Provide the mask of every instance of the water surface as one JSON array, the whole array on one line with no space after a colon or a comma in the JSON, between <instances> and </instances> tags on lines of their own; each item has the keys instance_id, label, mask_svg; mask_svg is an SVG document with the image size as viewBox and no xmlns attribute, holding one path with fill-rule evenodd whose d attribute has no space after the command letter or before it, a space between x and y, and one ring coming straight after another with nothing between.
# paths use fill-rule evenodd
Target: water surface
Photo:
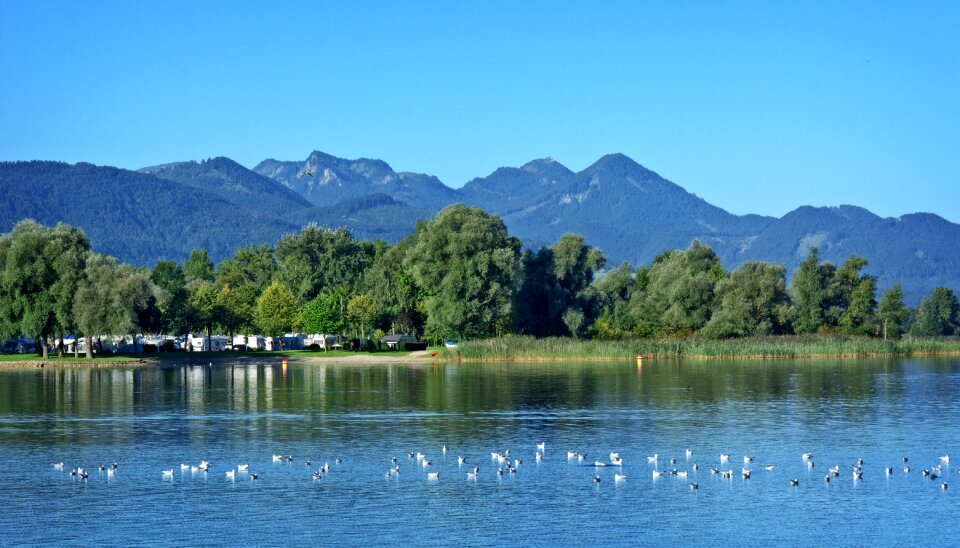
<instances>
[{"instance_id":1,"label":"water surface","mask_svg":"<svg viewBox=\"0 0 960 548\"><path fill-rule=\"evenodd\" d=\"M675 544L907 545L959 543L960 535L948 522L960 507L960 466L945 463L934 482L920 475L949 453L960 459L960 360L900 360L687 362L529 364L403 365L228 365L122 369L0 369L0 529L3 543L217 545L317 544L322 545L432 545ZM516 473L498 477L489 453L508 450L523 461ZM435 482L408 452L424 452L441 476ZM240 472L232 482L223 474L242 462L260 477L254 482ZM621 453L623 467L593 467L594 460L608 461L611 450ZM181 472L180 463L195 464L212 461L210 473ZM653 469L687 471L688 477L652 478ZM753 456L751 480L740 479L744 455ZM326 462L331 468L321 481L313 480L310 472ZM710 474L711 466L735 471L732 480ZM863 480L853 480L852 464L863 458ZM86 482L69 475L77 465L90 471ZM567 450L585 453L585 463L567 459ZM96 465L118 463L112 479ZM841 473L828 484L822 478L836 464ZM542 462L535 462L536 444L547 443ZM476 482L465 478L473 464L481 468ZM401 472L386 479L393 455ZM293 462L272 462L274 454L294 456ZM912 472L904 474L901 456L908 456ZM163 479L161 470L174 468L174 478ZM813 452L813 469L800 456ZM457 455L465 456L469 466L457 467ZM626 482L614 483L614 473L626 474ZM63 460L64 472L50 466Z\"/></svg>"}]
</instances>

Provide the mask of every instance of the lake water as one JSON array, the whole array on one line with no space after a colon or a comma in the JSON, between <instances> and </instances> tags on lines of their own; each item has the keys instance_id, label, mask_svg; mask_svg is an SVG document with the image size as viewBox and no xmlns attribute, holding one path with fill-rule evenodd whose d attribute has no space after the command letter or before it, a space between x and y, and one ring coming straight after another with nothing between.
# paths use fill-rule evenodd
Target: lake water
<instances>
[{"instance_id":1,"label":"lake water","mask_svg":"<svg viewBox=\"0 0 960 548\"><path fill-rule=\"evenodd\" d=\"M960 359L907 360L676 362L565 364L370 365L366 366L249 364L127 369L0 369L0 544L157 545L615 545L944 545L960 543L960 530L951 524L960 508ZM505 452L524 461L515 473L499 476L491 452ZM955 455L934 481L921 476L945 454ZM608 461L611 450L621 453L623 467L593 467L594 460ZM197 465L202 459L213 462L207 474L181 470L180 463ZM652 478L653 469L688 471L688 477ZM240 472L230 481L224 473L244 462L259 479ZM744 455L754 456L751 479L741 479ZM426 469L406 453L422 452L434 465ZM863 480L853 480L852 465L863 458ZM731 480L710 473L711 466L734 471ZM331 469L319 481L310 473L325 462ZM88 469L86 481L70 476L76 466ZM829 484L822 479L835 464L841 471ZM396 455L401 472L384 477ZM536 444L546 443L542 462L535 462ZM586 462L567 458L567 450L585 453ZM96 467L118 463L112 478ZM465 477L474 464L480 468L476 481ZM904 474L901 456L908 456L912 471ZM293 462L272 462L276 455L293 456ZM813 452L811 469L800 456ZM438 480L427 480L427 471L440 472ZM626 474L626 481L615 483L614 473ZM459 454L470 464L458 468Z\"/></svg>"}]
</instances>

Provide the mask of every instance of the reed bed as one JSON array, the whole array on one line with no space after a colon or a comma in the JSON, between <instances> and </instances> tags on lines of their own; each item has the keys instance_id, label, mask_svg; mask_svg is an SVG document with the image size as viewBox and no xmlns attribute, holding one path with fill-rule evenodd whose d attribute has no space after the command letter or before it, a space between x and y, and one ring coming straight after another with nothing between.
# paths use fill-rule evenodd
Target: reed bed
<instances>
[{"instance_id":1,"label":"reed bed","mask_svg":"<svg viewBox=\"0 0 960 548\"><path fill-rule=\"evenodd\" d=\"M644 339L607 341L566 338L548 338L538 339L528 336L508 336L472 341L462 341L457 348L444 350L444 357L460 361L521 361L602 360L635 359L638 355L646 359L687 358L699 359L750 358L855 357L898 356L960 355L960 338L906 338L894 341L852 336L824 335L802 335L798 336L777 336L723 340L691 339Z\"/></svg>"}]
</instances>

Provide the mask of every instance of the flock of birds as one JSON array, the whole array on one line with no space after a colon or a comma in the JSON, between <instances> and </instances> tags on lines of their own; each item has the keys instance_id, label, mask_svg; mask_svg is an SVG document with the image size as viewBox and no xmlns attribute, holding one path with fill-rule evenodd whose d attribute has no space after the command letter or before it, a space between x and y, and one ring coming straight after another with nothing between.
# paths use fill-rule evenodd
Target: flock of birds
<instances>
[{"instance_id":1,"label":"flock of birds","mask_svg":"<svg viewBox=\"0 0 960 548\"><path fill-rule=\"evenodd\" d=\"M610 452L607 460L595 460L591 463L584 453L577 451L566 451L566 458L568 462L597 469L612 467L618 471L613 474L614 483L620 484L627 480L627 475L623 473L624 461L618 452ZM660 467L661 460L658 454L646 457L648 466L653 466L650 474L654 480L669 477L685 480L690 479L691 472L697 474L701 466L695 462L687 469L676 469L678 458L663 459L669 462L669 467ZM752 456L742 456L743 465L738 474L730 466L731 458L730 454L720 454L719 458L720 466L709 467L710 474L730 480L736 476L748 481L759 467L754 466L756 459ZM523 464L523 459L511 455L509 450L491 452L490 456L497 478L516 475ZM439 481L441 472L435 469L435 462L417 450L406 454L408 460L415 463L429 481ZM250 471L249 464L240 464L224 472L225 480L235 481L238 476L254 481L260 479L260 473ZM949 466L950 458L948 454L938 457L938 464L921 469L922 476L932 481L942 479L944 466ZM456 456L457 467L468 481L476 481L480 476L480 466L468 463L464 456ZM180 474L208 474L213 464L205 460L196 465L180 464ZM304 463L314 481L320 481L331 471L331 465L326 462L314 469L311 461L307 459ZM385 479L398 478L400 473L399 459L393 455L388 469L384 473ZM864 462L861 457L850 467L852 479L856 482L862 480ZM102 464L97 467L98 472L110 479L114 477L118 468L117 462L109 465ZM822 481L828 484L840 475L840 464L827 469ZM69 475L79 480L87 480L89 476L87 468L72 468ZM816 466L813 453L803 453L801 459L807 469L811 472ZM541 463L546 452L546 442L536 444L535 463ZM295 461L294 456L272 455L272 462L289 464ZM174 480L175 468L161 470L161 479ZM912 472L907 456L901 457L904 475ZM52 464L54 469L62 472L66 470L64 462ZM595 472L592 477L593 484L600 484L603 478ZM894 475L894 467L884 467L885 477ZM685 455L687 464L693 457L693 451L687 448ZM688 483L690 490L697 491L700 484L692 481ZM772 464L763 464L762 469L769 472L777 467ZM799 486L800 480L796 478L788 480L791 487ZM445 462L448 449L445 444L440 450ZM943 491L949 487L947 481L941 481L939 486ZM337 457L333 462L338 466L344 461Z\"/></svg>"}]
</instances>

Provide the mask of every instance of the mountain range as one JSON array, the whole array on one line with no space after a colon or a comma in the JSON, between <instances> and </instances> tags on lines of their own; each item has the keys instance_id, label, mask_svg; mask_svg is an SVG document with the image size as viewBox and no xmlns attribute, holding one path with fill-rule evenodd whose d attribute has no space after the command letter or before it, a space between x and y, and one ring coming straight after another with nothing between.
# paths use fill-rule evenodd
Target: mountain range
<instances>
[{"instance_id":1,"label":"mountain range","mask_svg":"<svg viewBox=\"0 0 960 548\"><path fill-rule=\"evenodd\" d=\"M881 288L900 281L911 304L940 284L960 290L960 226L929 213L906 214L898 218L882 218L856 206L821 208L803 206L779 218L756 215L737 216L710 204L621 154L609 154L578 173L549 158L534 160L520 167L504 167L453 190L431 175L394 171L385 161L370 159L349 160L314 151L304 161L264 160L251 170L227 158L164 164L133 171L106 166L41 161L0 163L0 230L7 232L20 219L29 217L47 225L62 221L85 229L95 249L134 264L151 265L159 259L183 260L194 247L205 247L216 261L249 244L271 243L309 223L347 227L356 237L394 242L411 233L417 220L428 219L447 205L461 201L501 216L511 233L533 248L551 244L567 231L583 234L588 243L603 250L611 267L625 260L635 265L646 264L665 250L685 248L696 238L712 247L729 269L751 259L782 263L791 271L812 247L818 247L822 258L839 264L854 253L870 260L866 271L877 276Z\"/></svg>"}]
</instances>

